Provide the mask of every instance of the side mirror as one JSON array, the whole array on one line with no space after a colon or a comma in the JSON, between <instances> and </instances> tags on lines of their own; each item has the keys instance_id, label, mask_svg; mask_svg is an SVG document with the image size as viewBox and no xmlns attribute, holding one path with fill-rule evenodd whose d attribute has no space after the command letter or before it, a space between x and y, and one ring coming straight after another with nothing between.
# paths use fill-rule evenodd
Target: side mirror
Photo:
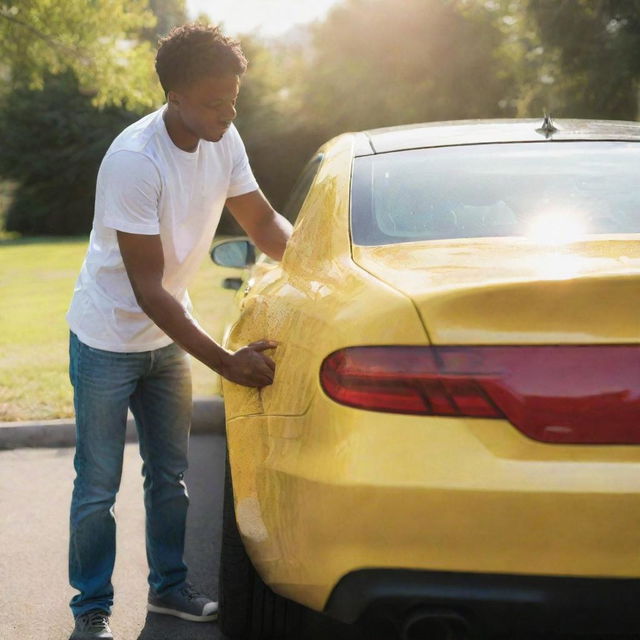
<instances>
[{"instance_id":1,"label":"side mirror","mask_svg":"<svg viewBox=\"0 0 640 640\"><path fill-rule=\"evenodd\" d=\"M220 243L213 247L210 253L211 260L216 264L223 267L237 268L242 269L252 265L255 263L256 258L254 245L249 240L228 240Z\"/></svg>"}]
</instances>

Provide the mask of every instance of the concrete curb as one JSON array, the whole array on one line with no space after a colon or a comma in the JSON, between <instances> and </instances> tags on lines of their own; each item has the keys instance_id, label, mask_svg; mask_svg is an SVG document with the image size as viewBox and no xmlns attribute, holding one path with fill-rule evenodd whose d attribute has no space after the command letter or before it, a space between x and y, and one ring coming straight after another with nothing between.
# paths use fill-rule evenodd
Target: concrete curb
<instances>
[{"instance_id":1,"label":"concrete curb","mask_svg":"<svg viewBox=\"0 0 640 640\"><path fill-rule=\"evenodd\" d=\"M68 419L59 420L19 422L10 422L0 423L0 450L34 447L50 448L71 447L75 446L75 421ZM194 398L191 433L208 433L225 434L225 419L223 402L221 398ZM129 414L126 438L128 442L137 441L137 435L133 418Z\"/></svg>"}]
</instances>

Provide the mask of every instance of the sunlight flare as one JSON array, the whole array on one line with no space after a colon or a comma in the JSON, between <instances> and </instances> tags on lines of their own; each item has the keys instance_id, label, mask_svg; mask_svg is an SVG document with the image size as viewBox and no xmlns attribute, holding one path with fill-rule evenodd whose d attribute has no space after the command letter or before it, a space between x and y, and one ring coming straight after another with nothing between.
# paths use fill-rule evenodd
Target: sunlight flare
<instances>
[{"instance_id":1,"label":"sunlight flare","mask_svg":"<svg viewBox=\"0 0 640 640\"><path fill-rule=\"evenodd\" d=\"M574 242L586 234L588 230L588 225L584 215L577 211L558 210L545 212L534 217L528 225L525 231L526 236L537 243L551 245L560 245Z\"/></svg>"}]
</instances>

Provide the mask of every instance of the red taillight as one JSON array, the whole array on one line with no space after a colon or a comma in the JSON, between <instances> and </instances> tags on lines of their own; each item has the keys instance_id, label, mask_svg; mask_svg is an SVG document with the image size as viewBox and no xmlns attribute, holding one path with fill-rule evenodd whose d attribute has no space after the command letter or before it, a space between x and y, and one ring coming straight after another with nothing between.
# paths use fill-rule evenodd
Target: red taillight
<instances>
[{"instance_id":1,"label":"red taillight","mask_svg":"<svg viewBox=\"0 0 640 640\"><path fill-rule=\"evenodd\" d=\"M570 346L378 347L356 347L340 350L327 357L321 366L321 383L327 394L339 403L369 410L425 415L505 418L526 435L545 442L584 443L640 443L640 345Z\"/></svg>"}]
</instances>

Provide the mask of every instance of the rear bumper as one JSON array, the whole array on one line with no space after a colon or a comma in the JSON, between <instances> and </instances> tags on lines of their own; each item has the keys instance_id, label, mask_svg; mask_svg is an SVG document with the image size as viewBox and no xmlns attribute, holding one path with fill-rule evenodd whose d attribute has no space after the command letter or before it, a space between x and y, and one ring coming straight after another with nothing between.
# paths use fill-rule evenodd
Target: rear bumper
<instances>
[{"instance_id":1,"label":"rear bumper","mask_svg":"<svg viewBox=\"0 0 640 640\"><path fill-rule=\"evenodd\" d=\"M348 623L370 616L384 617L399 629L407 617L417 609L455 612L468 622L472 637L505 633L535 634L556 633L619 634L640 632L640 579L578 578L543 576L420 571L397 569L367 569L353 572L342 578L333 590L325 608L325 614Z\"/></svg>"},{"instance_id":2,"label":"rear bumper","mask_svg":"<svg viewBox=\"0 0 640 640\"><path fill-rule=\"evenodd\" d=\"M256 416L234 421L228 431L238 523L247 551L260 575L275 592L321 612L343 577L365 569L417 572L446 572L450 575L531 575L613 580L612 584L629 584L640 579L640 447L550 445L530 440L504 421L419 417L366 412L320 401L306 415L294 418Z\"/></svg>"}]
</instances>

